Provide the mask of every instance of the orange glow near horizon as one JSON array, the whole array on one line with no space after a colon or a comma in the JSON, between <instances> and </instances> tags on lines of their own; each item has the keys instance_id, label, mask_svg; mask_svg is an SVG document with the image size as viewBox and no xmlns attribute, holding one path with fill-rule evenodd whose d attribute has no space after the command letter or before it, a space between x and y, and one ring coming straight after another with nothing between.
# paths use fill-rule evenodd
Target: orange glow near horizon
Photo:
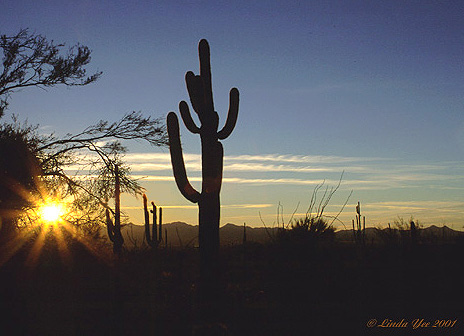
<instances>
[{"instance_id":1,"label":"orange glow near horizon","mask_svg":"<svg viewBox=\"0 0 464 336\"><path fill-rule=\"evenodd\" d=\"M36 182L37 193L32 193L27 189L19 185L14 185L13 191L31 205L29 208L22 211L15 209L4 211L3 215L17 219L18 233L14 238L1 247L0 260L0 266L8 261L32 239L33 241L29 249L25 265L33 269L37 264L46 244L56 244L59 254L62 259L63 263L68 264L72 261L72 252L67 243L74 241L79 243L85 247L90 253L100 260L107 262L112 261L112 254L104 249L101 249L78 228L72 224L74 219L79 216L79 210L72 206L73 197L63 197L59 190L51 190L47 188L45 183L38 179Z\"/></svg>"}]
</instances>

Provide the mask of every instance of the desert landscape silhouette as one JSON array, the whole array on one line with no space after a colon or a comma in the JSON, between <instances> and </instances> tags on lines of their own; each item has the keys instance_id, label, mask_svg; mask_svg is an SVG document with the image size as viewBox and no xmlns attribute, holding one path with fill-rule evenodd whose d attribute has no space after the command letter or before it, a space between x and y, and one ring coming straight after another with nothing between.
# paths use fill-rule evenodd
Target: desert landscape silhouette
<instances>
[{"instance_id":1,"label":"desert landscape silhouette","mask_svg":"<svg viewBox=\"0 0 464 336\"><path fill-rule=\"evenodd\" d=\"M464 245L461 192L461 160L413 164L415 152L405 164L380 156L334 154L282 155L260 153L260 146L291 143L285 140L285 122L265 108L253 117L249 96L262 91L247 91L248 85L234 87L235 73L253 71L240 61L258 56L234 48L233 42L216 54L215 44L204 38L196 39L197 51L180 38L167 48L183 55L165 59L167 66L183 59L186 69L199 64L199 71L184 70L184 86L189 101L183 100L176 87L166 99L171 107L160 117L132 111L115 120L113 115L98 121L74 114L79 131L53 130L47 125L36 125L10 112L25 93L41 87L47 95L65 96L76 89L88 94L107 74L92 67L94 51L84 45L59 43L29 28L21 28L14 33L0 35L2 58L0 77L0 329L2 335L395 335L458 335L463 333L464 273L461 268ZM318 125L316 113L315 123L306 123L307 133L327 138L327 142L348 142L334 126ZM306 120L288 110L282 112L297 130ZM309 98L324 96L335 88L326 87L304 95ZM353 124L368 123L365 115L351 114ZM276 96L288 88L266 89ZM354 150L362 153L364 144L361 138ZM132 93L146 92L142 82ZM290 56L279 65L291 68ZM212 71L212 64L220 64L217 71ZM445 96L454 102L451 90ZM148 144L151 152L139 150ZM347 98L346 105L357 104Z\"/></svg>"}]
</instances>

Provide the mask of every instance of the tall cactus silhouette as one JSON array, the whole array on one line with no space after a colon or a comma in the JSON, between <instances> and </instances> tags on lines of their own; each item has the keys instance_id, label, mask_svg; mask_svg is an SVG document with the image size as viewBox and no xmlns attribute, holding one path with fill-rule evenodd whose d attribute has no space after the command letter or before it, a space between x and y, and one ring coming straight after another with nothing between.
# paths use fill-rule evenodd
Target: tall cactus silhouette
<instances>
[{"instance_id":1,"label":"tall cactus silhouette","mask_svg":"<svg viewBox=\"0 0 464 336\"><path fill-rule=\"evenodd\" d=\"M152 231L150 234L150 223L149 219L148 202L147 197L144 193L143 196L144 213L145 221L145 234L147 242L152 248L157 248L162 240L162 209L163 208L159 207L159 225L157 218L157 208L153 202L151 202L152 208L151 212L153 217L153 222Z\"/></svg>"},{"instance_id":2,"label":"tall cactus silhouette","mask_svg":"<svg viewBox=\"0 0 464 336\"><path fill-rule=\"evenodd\" d=\"M114 165L115 185L115 190L114 194L115 200L114 225L111 219L109 209L106 210L106 222L108 235L110 239L113 244L113 250L115 254L120 255L124 241L121 231L120 208L120 185L119 170L118 165Z\"/></svg>"},{"instance_id":3,"label":"tall cactus silhouette","mask_svg":"<svg viewBox=\"0 0 464 336\"><path fill-rule=\"evenodd\" d=\"M410 224L410 233L411 243L412 245L416 245L417 244L418 236L418 228L415 222L414 222L412 218L411 217Z\"/></svg>"},{"instance_id":4,"label":"tall cactus silhouette","mask_svg":"<svg viewBox=\"0 0 464 336\"><path fill-rule=\"evenodd\" d=\"M234 128L237 120L239 100L239 92L235 87L230 90L230 101L227 119L224 127L218 132L219 117L214 108L211 79L210 54L208 42L203 39L199 44L200 75L195 75L190 71L186 73L185 80L191 103L194 110L197 114L201 123L199 128L193 120L186 102L182 100L179 105L180 114L185 125L190 132L200 135L202 159L202 188L200 193L194 189L188 180L184 163L180 139L178 118L174 112L170 112L167 117L167 121L171 159L175 180L179 190L185 198L194 203L198 203L199 209L199 241L201 258L204 265L210 263L218 255L219 245L220 191L222 182L223 162L223 148L219 140L224 140L230 135Z\"/></svg>"},{"instance_id":5,"label":"tall cactus silhouette","mask_svg":"<svg viewBox=\"0 0 464 336\"><path fill-rule=\"evenodd\" d=\"M359 200L356 206L356 227L354 220L352 220L353 232L354 237L357 244L364 245L365 243L365 233L366 235L365 226L365 216L361 216L361 206Z\"/></svg>"}]
</instances>

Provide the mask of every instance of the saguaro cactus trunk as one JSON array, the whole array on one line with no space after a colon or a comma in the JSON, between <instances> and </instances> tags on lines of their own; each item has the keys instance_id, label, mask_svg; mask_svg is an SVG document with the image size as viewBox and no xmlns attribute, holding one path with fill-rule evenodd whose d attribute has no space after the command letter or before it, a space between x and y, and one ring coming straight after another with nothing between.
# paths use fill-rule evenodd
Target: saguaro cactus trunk
<instances>
[{"instance_id":1,"label":"saguaro cactus trunk","mask_svg":"<svg viewBox=\"0 0 464 336\"><path fill-rule=\"evenodd\" d=\"M111 219L109 209L106 210L106 222L108 235L110 239L113 244L113 250L115 254L120 255L122 251L122 247L124 242L121 232L120 207L120 185L119 170L118 165L114 166L115 183L115 187L114 198L115 196L114 226Z\"/></svg>"},{"instance_id":2,"label":"saguaro cactus trunk","mask_svg":"<svg viewBox=\"0 0 464 336\"><path fill-rule=\"evenodd\" d=\"M189 131L195 134L200 134L202 159L202 188L200 193L193 188L187 178L180 140L178 118L174 112L169 113L167 119L171 159L176 183L183 196L194 203L198 203L199 209L199 241L201 252L205 261L211 258L217 253L219 246L220 192L222 182L223 160L223 148L219 140L224 140L230 135L235 126L238 113L239 93L236 88L230 89L230 103L227 120L223 129L218 131L219 116L214 108L211 79L210 58L210 52L208 42L204 39L199 42L200 75L195 75L190 71L186 73L185 79L192 106L198 116L201 123L200 127L196 126L190 113L188 105L185 101L180 102L179 107L180 113L185 125Z\"/></svg>"},{"instance_id":3,"label":"saguaro cactus trunk","mask_svg":"<svg viewBox=\"0 0 464 336\"><path fill-rule=\"evenodd\" d=\"M239 93L235 87L230 90L230 102L227 120L222 130L218 131L219 117L214 108L211 79L210 54L208 42L203 39L199 44L200 75L194 75L192 71L187 72L185 77L187 88L192 106L199 118L201 126L197 126L193 120L186 102L182 100L179 105L180 113L185 125L190 132L200 135L202 159L202 187L201 192L196 191L188 181L183 158L179 132L179 124L177 116L174 112L170 112L167 117L170 152L174 175L178 188L184 197L194 203L198 203L199 209L199 240L202 269L203 274L210 272L216 261L219 249L220 192L222 182L223 160L223 147L219 141L227 138L234 129L238 115Z\"/></svg>"},{"instance_id":4,"label":"saguaro cactus trunk","mask_svg":"<svg viewBox=\"0 0 464 336\"><path fill-rule=\"evenodd\" d=\"M352 222L353 227L353 231L355 238L355 242L361 246L365 244L365 232L366 234L365 227L365 216L361 217L361 206L359 200L356 206L356 230L355 228L354 219ZM361 220L362 217L362 222Z\"/></svg>"}]
</instances>

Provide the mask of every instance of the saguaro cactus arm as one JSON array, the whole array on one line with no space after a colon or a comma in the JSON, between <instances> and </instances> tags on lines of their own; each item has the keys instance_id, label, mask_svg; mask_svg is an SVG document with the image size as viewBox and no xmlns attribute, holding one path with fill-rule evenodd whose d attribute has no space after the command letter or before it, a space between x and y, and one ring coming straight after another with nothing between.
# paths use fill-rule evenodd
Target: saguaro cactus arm
<instances>
[{"instance_id":1,"label":"saguaro cactus arm","mask_svg":"<svg viewBox=\"0 0 464 336\"><path fill-rule=\"evenodd\" d=\"M217 133L217 130L219 118L217 114L214 110L214 107L211 78L210 55L209 45L206 40L202 39L199 44L200 75L194 75L193 71L188 71L185 77L187 88L192 106L198 115L202 125L201 129L202 129L208 133L211 132Z\"/></svg>"},{"instance_id":2,"label":"saguaro cactus arm","mask_svg":"<svg viewBox=\"0 0 464 336\"><path fill-rule=\"evenodd\" d=\"M204 92L204 98L206 106L210 111L214 111L214 107L212 89L211 73L210 58L210 51L208 42L204 39L202 39L199 44L200 72L200 76L202 80Z\"/></svg>"},{"instance_id":3,"label":"saguaro cactus arm","mask_svg":"<svg viewBox=\"0 0 464 336\"><path fill-rule=\"evenodd\" d=\"M120 224L118 227L116 219L114 225L112 220L111 219L109 210L107 208L106 213L106 223L108 236L110 240L113 244L113 249L114 253L119 254L121 253L121 251L124 241L120 229Z\"/></svg>"},{"instance_id":4,"label":"saguaro cactus arm","mask_svg":"<svg viewBox=\"0 0 464 336\"><path fill-rule=\"evenodd\" d=\"M152 213L153 220L152 233L152 246L157 246L158 242L158 237L157 232L158 234L157 227L157 208L153 201L152 203L151 201L152 209L150 212Z\"/></svg>"},{"instance_id":5,"label":"saguaro cactus arm","mask_svg":"<svg viewBox=\"0 0 464 336\"><path fill-rule=\"evenodd\" d=\"M194 203L198 202L200 197L200 193L193 188L188 180L186 172L185 167L180 139L178 118L174 112L169 112L167 119L170 152L171 156L171 161L173 168L174 177L179 190L184 197L190 201Z\"/></svg>"},{"instance_id":6,"label":"saguaro cactus arm","mask_svg":"<svg viewBox=\"0 0 464 336\"><path fill-rule=\"evenodd\" d=\"M211 105L212 103L206 104L204 85L201 77L196 75L191 71L187 71L185 78L186 84L192 106L195 111L199 116L202 125L204 121L204 112L206 109L207 105ZM210 109L209 111L215 111Z\"/></svg>"},{"instance_id":7,"label":"saguaro cactus arm","mask_svg":"<svg viewBox=\"0 0 464 336\"><path fill-rule=\"evenodd\" d=\"M108 236L111 242L115 242L114 226L110 216L110 213L108 209L106 209L106 223Z\"/></svg>"},{"instance_id":8,"label":"saguaro cactus arm","mask_svg":"<svg viewBox=\"0 0 464 336\"><path fill-rule=\"evenodd\" d=\"M159 207L159 223L158 227L159 231L158 236L158 242L159 244L162 240L162 209L163 208Z\"/></svg>"},{"instance_id":9,"label":"saguaro cactus arm","mask_svg":"<svg viewBox=\"0 0 464 336\"><path fill-rule=\"evenodd\" d=\"M144 214L145 225L144 223L145 230L145 236L147 240L147 242L150 246L151 241L150 228L149 218L148 203L147 197L144 193L143 196L143 198Z\"/></svg>"},{"instance_id":10,"label":"saguaro cactus arm","mask_svg":"<svg viewBox=\"0 0 464 336\"><path fill-rule=\"evenodd\" d=\"M149 224L149 217L148 206L148 202L146 194L144 194L142 195L143 199L144 213L145 224Z\"/></svg>"},{"instance_id":11,"label":"saguaro cactus arm","mask_svg":"<svg viewBox=\"0 0 464 336\"><path fill-rule=\"evenodd\" d=\"M114 194L115 200L114 223L111 219L109 209L106 209L106 224L109 238L113 243L113 250L116 254L120 254L124 240L121 233L120 207L120 183L119 170L118 165L114 165L115 189Z\"/></svg>"},{"instance_id":12,"label":"saguaro cactus arm","mask_svg":"<svg viewBox=\"0 0 464 336\"><path fill-rule=\"evenodd\" d=\"M184 123L188 130L194 134L198 134L200 132L200 128L196 126L196 125L191 116L191 114L188 106L186 102L185 101L181 101L179 105L179 108L182 119Z\"/></svg>"},{"instance_id":13,"label":"saguaro cactus arm","mask_svg":"<svg viewBox=\"0 0 464 336\"><path fill-rule=\"evenodd\" d=\"M225 124L222 130L217 133L218 139L223 140L227 138L232 132L235 127L238 115L239 101L239 91L235 88L231 88L229 95L229 107L227 119Z\"/></svg>"}]
</instances>

